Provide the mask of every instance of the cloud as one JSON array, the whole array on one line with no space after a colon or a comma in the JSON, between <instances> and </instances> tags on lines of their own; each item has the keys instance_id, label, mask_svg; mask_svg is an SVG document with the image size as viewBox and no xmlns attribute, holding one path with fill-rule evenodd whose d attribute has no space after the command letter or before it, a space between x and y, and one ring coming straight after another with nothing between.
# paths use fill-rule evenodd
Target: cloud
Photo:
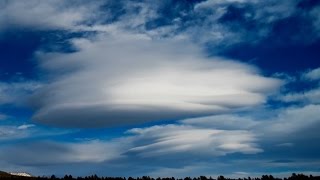
<instances>
[{"instance_id":1,"label":"cloud","mask_svg":"<svg viewBox=\"0 0 320 180\"><path fill-rule=\"evenodd\" d=\"M306 104L299 106L282 107L281 109L264 109L259 111L259 113L252 113L239 115L238 113L222 115L218 115L196 118L192 118L181 120L180 122L186 125L192 125L193 127L226 130L241 130L248 131L256 136L260 145L267 144L282 147L291 147L295 145L301 144L301 141L312 141L312 139L318 139L316 131L320 126L320 119L318 116L319 104L310 104L306 103ZM276 111L271 113L270 111Z\"/></svg>"},{"instance_id":2,"label":"cloud","mask_svg":"<svg viewBox=\"0 0 320 180\"><path fill-rule=\"evenodd\" d=\"M160 125L143 128L136 128L128 130L124 136L111 139L112 140L93 140L77 142L70 142L48 141L39 140L14 143L0 147L0 156L2 160L13 165L34 167L64 165L68 164L79 165L89 163L89 164L103 166L104 163L112 168L121 165L122 170L127 169L131 163L137 166L149 164L151 170L168 167L181 167L193 165L195 159L205 161L209 158L213 160L216 157L225 156L232 153L255 154L263 151L257 145L255 135L247 131L239 130L221 130L201 128L180 124L176 125L172 124Z\"/></svg>"},{"instance_id":3,"label":"cloud","mask_svg":"<svg viewBox=\"0 0 320 180\"><path fill-rule=\"evenodd\" d=\"M286 147L290 148L294 146L297 151L303 151L311 145L305 144L318 138L316 129L320 128L319 108L320 108L318 104L309 104L307 103L299 106L283 107L279 109L273 109L271 113L269 109L260 110L257 112L251 112L248 114L245 113L241 115L237 114L238 113L223 115L217 115L198 118L193 118L182 120L181 123L201 128L208 128L224 130L244 130L254 134L257 139L257 143L264 150L270 146L274 146L282 149ZM312 146L313 149L319 149L319 146ZM279 152L280 155L283 152ZM273 153L271 156L275 156Z\"/></svg>"},{"instance_id":4,"label":"cloud","mask_svg":"<svg viewBox=\"0 0 320 180\"><path fill-rule=\"evenodd\" d=\"M174 175L189 175L194 176L203 175L230 174L241 171L259 173L266 170L270 170L275 166L280 167L287 166L292 170L292 164L279 163L280 160L294 161L294 164L302 168L315 166L311 165L317 162L317 155L313 154L310 160L305 154L307 150L320 148L318 144L309 142L318 139L317 130L319 128L318 105L308 105L304 107L286 108L278 111L277 115L268 119L258 119L253 116L221 115L183 120L176 124L157 125L148 127L130 129L120 136L107 140L89 140L72 142L64 141L43 141L39 140L14 143L0 147L0 158L12 166L33 167L37 168L50 167L50 173L74 173L84 175L92 173L110 174L117 176L121 172L123 176L142 175L166 176L169 171ZM68 171L58 168L73 165ZM248 124L237 128L234 124ZM88 170L79 172L83 168ZM294 147L294 151L289 150ZM134 170L129 168L136 167ZM269 151L272 146L272 152Z\"/></svg>"},{"instance_id":5,"label":"cloud","mask_svg":"<svg viewBox=\"0 0 320 180\"><path fill-rule=\"evenodd\" d=\"M284 101L285 102L297 102L307 104L319 104L320 102L320 89L318 88L319 89L314 89L306 92L296 93L287 94L281 97L280 96L280 100Z\"/></svg>"},{"instance_id":6,"label":"cloud","mask_svg":"<svg viewBox=\"0 0 320 180\"><path fill-rule=\"evenodd\" d=\"M245 117L237 116L230 114L226 114L222 115L218 115L195 118L185 119L181 121L182 123L195 126L198 127L203 127L220 129L229 130L246 130L251 129L260 123L259 121L254 120L249 117Z\"/></svg>"},{"instance_id":7,"label":"cloud","mask_svg":"<svg viewBox=\"0 0 320 180\"><path fill-rule=\"evenodd\" d=\"M21 128L20 126L2 125L0 127L0 141L4 141L16 139L20 139L28 137L31 135L30 131L26 131L26 128Z\"/></svg>"},{"instance_id":8,"label":"cloud","mask_svg":"<svg viewBox=\"0 0 320 180\"><path fill-rule=\"evenodd\" d=\"M212 51L218 52L220 50L228 49L233 45L241 43L255 44L269 37L272 33L273 27L276 22L291 16L296 12L295 1L285 2L274 1L238 0L217 1L213 0L207 0L199 3L194 6L194 10L196 13L196 17L200 17L205 16L204 22L197 24L196 28L189 27L197 32L200 31L207 35L200 38L204 42L210 42L210 45L213 46ZM223 46L222 47L221 42L228 45ZM195 38L198 38L195 32ZM207 33L209 29L210 33Z\"/></svg>"},{"instance_id":9,"label":"cloud","mask_svg":"<svg viewBox=\"0 0 320 180\"><path fill-rule=\"evenodd\" d=\"M83 162L90 163L97 163L119 157L120 155L119 148L117 143L107 142L92 141L79 143L60 143L49 141L41 141L33 143L23 143L12 146L1 147L2 151L0 155L1 159L8 161L17 165L27 165L31 166L48 165L60 164L79 163Z\"/></svg>"},{"instance_id":10,"label":"cloud","mask_svg":"<svg viewBox=\"0 0 320 180\"><path fill-rule=\"evenodd\" d=\"M69 54L39 53L40 66L54 77L49 83L36 93L33 103L36 108L36 113L33 118L37 122L58 126L77 127L96 127L138 123L153 120L172 119L213 114L232 111L241 108L245 108L264 103L267 95L275 91L281 84L280 80L264 77L252 66L234 61L218 58L206 58L196 46L186 40L153 40L143 35L135 35L123 32L119 33L98 36L92 41L81 39L73 40L74 44L80 51Z\"/></svg>"},{"instance_id":11,"label":"cloud","mask_svg":"<svg viewBox=\"0 0 320 180\"><path fill-rule=\"evenodd\" d=\"M128 153L132 153L140 155L144 157L165 156L169 156L169 158L175 158L174 156L170 156L170 154L184 153L187 154L202 154L199 156L222 156L231 153L238 152L252 154L261 152L262 150L256 147L254 143L255 139L254 135L247 131L241 131L237 130L235 131L219 130L203 128L196 128L191 126L181 125L168 125L164 126L155 126L148 128L138 128L129 130L128 133L132 133L136 135L135 146L128 151Z\"/></svg>"},{"instance_id":12,"label":"cloud","mask_svg":"<svg viewBox=\"0 0 320 180\"><path fill-rule=\"evenodd\" d=\"M20 130L28 129L35 126L36 125L30 124L23 124L25 125L21 125L16 128Z\"/></svg>"},{"instance_id":13,"label":"cloud","mask_svg":"<svg viewBox=\"0 0 320 180\"><path fill-rule=\"evenodd\" d=\"M27 96L31 94L37 89L41 87L41 83L33 81L27 81L23 82L0 82L0 105L9 104L13 104L20 105L24 104L27 99Z\"/></svg>"},{"instance_id":14,"label":"cloud","mask_svg":"<svg viewBox=\"0 0 320 180\"><path fill-rule=\"evenodd\" d=\"M37 126L33 124L28 124L24 123L26 124L9 125L5 125L1 124L0 127L0 142L12 142L16 140L28 140L34 138L47 138L55 136L67 134L72 132L72 130L68 130L54 129L55 128L48 129Z\"/></svg>"},{"instance_id":15,"label":"cloud","mask_svg":"<svg viewBox=\"0 0 320 180\"><path fill-rule=\"evenodd\" d=\"M318 68L310 70L304 74L303 73L303 78L304 78L308 80L320 80L320 68Z\"/></svg>"},{"instance_id":16,"label":"cloud","mask_svg":"<svg viewBox=\"0 0 320 180\"><path fill-rule=\"evenodd\" d=\"M260 125L259 129L268 134L268 136L275 137L280 136L285 137L290 134L290 139L301 139L299 138L311 139L316 136L315 129L320 127L320 119L318 115L318 111L320 107L319 105L314 105L310 104L312 105L308 105L301 107L290 107L283 110L278 115L275 119L266 121ZM305 137L302 137L298 134L302 131Z\"/></svg>"},{"instance_id":17,"label":"cloud","mask_svg":"<svg viewBox=\"0 0 320 180\"><path fill-rule=\"evenodd\" d=\"M203 45L208 44L215 47L211 51L219 52L219 48L223 49L235 44L243 42L248 43L255 43L269 37L278 21L301 14L300 16L309 20L314 29L318 29L319 20L317 14L317 8L307 12L302 9L297 7L298 0L285 2L274 1L238 0L218 1L210 0L198 2L181 2L169 1L153 3L149 1L133 2L124 0L115 2L111 1L70 1L66 2L61 0L55 1L51 0L42 2L37 0L31 0L27 2L17 1L19 0L7 1L2 0L0 3L4 7L0 15L0 23L3 29L18 26L30 27L39 30L48 29L55 30L59 29L75 31L103 31L105 25L114 25L124 29L147 34L152 37L158 38L180 36L186 36ZM311 38L310 37L300 35L300 41ZM313 32L309 34L320 34Z\"/></svg>"},{"instance_id":18,"label":"cloud","mask_svg":"<svg viewBox=\"0 0 320 180\"><path fill-rule=\"evenodd\" d=\"M244 115L240 116L236 114L210 116L206 117L182 120L183 123L192 125L198 127L217 128L223 130L248 130L258 136L263 141L273 140L277 141L278 140L283 141L282 143L288 144L288 140L292 144L291 140L306 139L311 139L316 136L315 129L320 127L320 118L318 117L318 113L319 105L309 104L304 106L298 107L287 107L280 109L275 113L271 116L265 117L260 117L254 114L249 114L249 116ZM303 132L304 138L298 134ZM268 112L264 112L264 114L268 114Z\"/></svg>"},{"instance_id":19,"label":"cloud","mask_svg":"<svg viewBox=\"0 0 320 180\"><path fill-rule=\"evenodd\" d=\"M286 78L287 84L286 83L287 88L286 93L279 94L276 98L276 100L288 103L294 103L302 105L319 104L320 102L320 85L318 81L316 81L320 79L320 68L316 68L316 69L309 70L300 74L300 76L296 77L291 76ZM289 89L293 87L299 90L295 90Z\"/></svg>"},{"instance_id":20,"label":"cloud","mask_svg":"<svg viewBox=\"0 0 320 180\"><path fill-rule=\"evenodd\" d=\"M84 1L68 1L68 2L59 0L57 1L53 0L43 1L36 0L24 1L15 0L9 1L1 0L0 3L2 10L0 13L0 30L3 30L14 27L26 27L30 28L43 30L44 29L75 29L79 24L91 19L94 19L95 15L96 14L92 12L97 12L99 5L95 0L95 2L87 3Z\"/></svg>"}]
</instances>

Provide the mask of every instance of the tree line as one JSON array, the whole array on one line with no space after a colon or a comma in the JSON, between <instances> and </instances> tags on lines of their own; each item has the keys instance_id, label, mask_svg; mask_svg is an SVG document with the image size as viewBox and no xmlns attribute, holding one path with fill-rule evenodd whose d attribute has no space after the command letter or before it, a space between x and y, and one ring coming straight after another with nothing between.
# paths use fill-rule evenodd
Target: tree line
<instances>
[{"instance_id":1,"label":"tree line","mask_svg":"<svg viewBox=\"0 0 320 180\"><path fill-rule=\"evenodd\" d=\"M274 177L271 175L262 175L261 177L257 177L251 178L252 177L240 178L227 178L223 176L219 176L216 178L202 176L191 178L192 177L178 178L177 179L173 177L162 178L158 177L159 178L153 178L148 176L144 176L135 178L131 177L127 178L123 177L100 177L96 175L81 177L74 177L71 175L66 175L63 177L57 177L53 175L49 177L42 176L44 177L26 177L10 175L11 176L1 176L0 174L0 179L3 180L56 180L320 180L320 176L315 176L309 175L309 176L302 174L297 174L293 173L290 177L280 178Z\"/></svg>"}]
</instances>

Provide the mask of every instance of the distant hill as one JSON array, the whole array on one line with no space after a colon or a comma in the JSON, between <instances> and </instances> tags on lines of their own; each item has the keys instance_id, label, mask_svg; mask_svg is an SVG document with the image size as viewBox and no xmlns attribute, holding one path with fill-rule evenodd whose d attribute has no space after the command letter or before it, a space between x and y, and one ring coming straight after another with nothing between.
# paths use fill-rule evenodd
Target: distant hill
<instances>
[{"instance_id":1,"label":"distant hill","mask_svg":"<svg viewBox=\"0 0 320 180\"><path fill-rule=\"evenodd\" d=\"M32 178L32 176L30 174L26 173L11 173L10 171L10 173L2 171L0 171L0 180L3 179L19 179Z\"/></svg>"},{"instance_id":2,"label":"distant hill","mask_svg":"<svg viewBox=\"0 0 320 180\"><path fill-rule=\"evenodd\" d=\"M0 171L0 177L10 177L12 175L8 173L3 171Z\"/></svg>"}]
</instances>

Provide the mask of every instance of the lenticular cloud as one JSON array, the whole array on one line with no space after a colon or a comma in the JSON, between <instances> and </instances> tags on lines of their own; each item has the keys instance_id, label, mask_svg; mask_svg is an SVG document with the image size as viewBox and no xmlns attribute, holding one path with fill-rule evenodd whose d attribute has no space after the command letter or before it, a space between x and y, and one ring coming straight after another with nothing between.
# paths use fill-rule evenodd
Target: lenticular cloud
<instances>
[{"instance_id":1,"label":"lenticular cloud","mask_svg":"<svg viewBox=\"0 0 320 180\"><path fill-rule=\"evenodd\" d=\"M39 53L38 57L41 62L41 67L50 74L52 78L49 83L34 95L36 112L33 118L38 122L51 125L65 127L96 127L138 123L155 120L166 120L190 117L196 117L231 111L263 103L267 95L277 88L280 84L279 80L261 76L254 67L239 62L218 58L208 58L195 46L185 40L153 40L141 35L116 34L110 35L97 36L94 40L80 39L73 40L74 47L79 48L77 52L68 54L52 53Z\"/></svg>"}]
</instances>

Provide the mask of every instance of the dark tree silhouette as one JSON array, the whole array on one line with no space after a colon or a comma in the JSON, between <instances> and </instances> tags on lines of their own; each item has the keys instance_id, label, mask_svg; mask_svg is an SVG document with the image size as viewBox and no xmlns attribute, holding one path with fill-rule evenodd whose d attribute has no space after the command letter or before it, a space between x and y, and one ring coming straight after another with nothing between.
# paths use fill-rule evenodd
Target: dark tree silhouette
<instances>
[{"instance_id":1,"label":"dark tree silhouette","mask_svg":"<svg viewBox=\"0 0 320 180\"><path fill-rule=\"evenodd\" d=\"M64 175L66 176L60 178L53 175L50 177L26 177L10 175L10 174L1 171L0 176L0 180L21 180L19 179L25 180L320 180L320 176L316 176L310 175L309 176L302 174L297 174L293 173L290 177L282 178L275 178L274 176L270 175L264 175L263 174L261 178L256 177L252 178L253 177L241 178L232 179L222 176L218 176L217 179L213 179L212 177L207 178L206 176L194 177L195 178L187 177L186 177L182 179L177 179L174 177L159 178L161 177L155 178L148 176L137 177L137 178L130 177L127 179L124 177L100 177L95 174L90 176L80 177L75 178L70 175Z\"/></svg>"}]
</instances>

